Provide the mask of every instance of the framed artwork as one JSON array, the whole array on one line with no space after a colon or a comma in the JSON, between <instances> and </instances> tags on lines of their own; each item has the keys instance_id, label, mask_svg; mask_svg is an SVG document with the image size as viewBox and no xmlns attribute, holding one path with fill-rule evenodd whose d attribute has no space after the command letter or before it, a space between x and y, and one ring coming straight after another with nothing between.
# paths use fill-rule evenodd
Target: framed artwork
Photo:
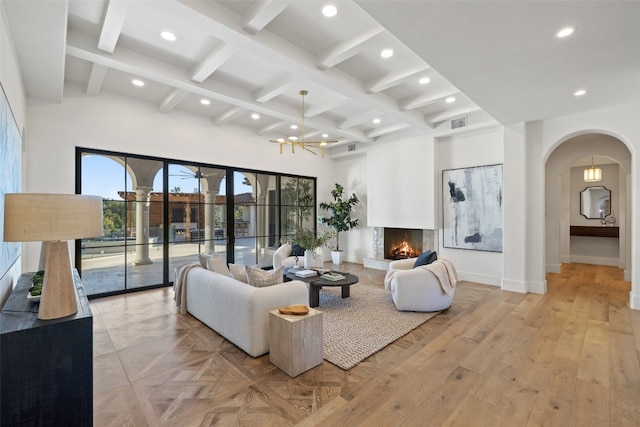
<instances>
[{"instance_id":1,"label":"framed artwork","mask_svg":"<svg viewBox=\"0 0 640 427\"><path fill-rule=\"evenodd\" d=\"M4 242L4 195L8 193L17 193L21 191L21 166L22 162L21 153L22 148L21 137L3 88L0 86L2 90L0 102L0 198L2 201L0 204L0 278L2 278L19 257L21 249L20 243L12 242Z\"/></svg>"},{"instance_id":2,"label":"framed artwork","mask_svg":"<svg viewBox=\"0 0 640 427\"><path fill-rule=\"evenodd\" d=\"M502 252L503 232L503 164L492 165L446 170L442 170L443 202L443 247L449 248L496 252Z\"/></svg>"}]
</instances>

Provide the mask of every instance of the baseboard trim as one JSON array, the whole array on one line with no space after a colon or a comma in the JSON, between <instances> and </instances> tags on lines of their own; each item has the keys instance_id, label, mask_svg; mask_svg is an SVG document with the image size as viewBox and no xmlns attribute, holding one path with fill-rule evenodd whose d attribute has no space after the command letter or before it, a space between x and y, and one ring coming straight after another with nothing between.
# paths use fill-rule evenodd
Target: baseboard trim
<instances>
[{"instance_id":1,"label":"baseboard trim","mask_svg":"<svg viewBox=\"0 0 640 427\"><path fill-rule=\"evenodd\" d=\"M501 288L504 291L508 291L522 293L527 293L527 286L525 281L519 281L503 279L502 281Z\"/></svg>"},{"instance_id":2,"label":"baseboard trim","mask_svg":"<svg viewBox=\"0 0 640 427\"><path fill-rule=\"evenodd\" d=\"M530 293L543 294L547 293L547 281L545 280L541 282L528 282L527 288Z\"/></svg>"},{"instance_id":3,"label":"baseboard trim","mask_svg":"<svg viewBox=\"0 0 640 427\"><path fill-rule=\"evenodd\" d=\"M604 265L618 267L619 263L619 259L617 258L592 257L589 256L572 255L571 262L578 263L600 265Z\"/></svg>"},{"instance_id":4,"label":"baseboard trim","mask_svg":"<svg viewBox=\"0 0 640 427\"><path fill-rule=\"evenodd\" d=\"M561 264L547 264L546 267L546 272L549 273L561 273Z\"/></svg>"},{"instance_id":5,"label":"baseboard trim","mask_svg":"<svg viewBox=\"0 0 640 427\"><path fill-rule=\"evenodd\" d=\"M480 274L461 271L457 271L460 280L468 281L483 284L495 286L500 286L500 280L498 277L487 275Z\"/></svg>"},{"instance_id":6,"label":"baseboard trim","mask_svg":"<svg viewBox=\"0 0 640 427\"><path fill-rule=\"evenodd\" d=\"M636 310L640 310L640 295L634 294L631 290L630 295L629 302L630 308Z\"/></svg>"}]
</instances>

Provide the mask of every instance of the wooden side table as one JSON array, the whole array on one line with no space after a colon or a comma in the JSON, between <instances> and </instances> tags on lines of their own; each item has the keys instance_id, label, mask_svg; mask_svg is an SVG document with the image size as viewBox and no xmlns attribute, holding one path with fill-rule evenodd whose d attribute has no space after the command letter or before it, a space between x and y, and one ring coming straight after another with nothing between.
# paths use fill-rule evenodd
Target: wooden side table
<instances>
[{"instance_id":1,"label":"wooden side table","mask_svg":"<svg viewBox=\"0 0 640 427\"><path fill-rule=\"evenodd\" d=\"M323 359L323 325L322 312L311 307L307 315L289 315L281 314L277 309L270 312L270 361L290 376L294 377L322 363Z\"/></svg>"}]
</instances>

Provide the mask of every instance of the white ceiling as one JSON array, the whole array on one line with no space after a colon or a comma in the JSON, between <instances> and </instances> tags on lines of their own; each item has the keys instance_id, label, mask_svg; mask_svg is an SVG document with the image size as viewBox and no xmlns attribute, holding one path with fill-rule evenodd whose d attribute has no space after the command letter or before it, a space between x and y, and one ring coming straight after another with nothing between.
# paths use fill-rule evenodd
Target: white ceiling
<instances>
[{"instance_id":1,"label":"white ceiling","mask_svg":"<svg viewBox=\"0 0 640 427\"><path fill-rule=\"evenodd\" d=\"M63 102L65 82L81 86L90 97L107 91L141 99L168 115L177 108L210 117L214 124L248 126L267 140L299 134L288 127L302 122L300 89L309 90L305 100L305 137L312 140L324 132L343 143L373 141L423 134L452 119L475 114L506 124L540 119L640 100L640 26L635 22L640 15L640 2L622 1L333 1L339 12L333 19L320 14L325 1L299 0L279 1L99 0L3 0L29 96L55 102ZM560 40L553 33L567 24L578 28L572 37ZM159 36L164 29L174 32L178 40L169 43ZM380 58L381 49L391 47L395 53L391 59ZM572 93L583 86L589 92L581 98L574 97ZM141 88L133 87L130 81L136 77L147 83ZM431 82L422 86L417 79L428 76ZM202 97L211 100L209 107L199 103ZM457 98L452 104L444 101L449 95ZM257 121L250 117L255 111L262 116Z\"/></svg>"}]
</instances>

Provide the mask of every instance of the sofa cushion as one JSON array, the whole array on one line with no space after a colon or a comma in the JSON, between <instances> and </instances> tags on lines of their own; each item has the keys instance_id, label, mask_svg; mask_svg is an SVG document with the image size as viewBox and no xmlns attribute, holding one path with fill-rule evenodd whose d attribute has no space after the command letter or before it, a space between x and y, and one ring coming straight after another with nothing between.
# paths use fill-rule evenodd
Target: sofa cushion
<instances>
[{"instance_id":1,"label":"sofa cushion","mask_svg":"<svg viewBox=\"0 0 640 427\"><path fill-rule=\"evenodd\" d=\"M215 253L211 253L207 260L207 264L206 268L211 271L224 275L228 277L232 277L230 271L226 263L226 260L219 255Z\"/></svg>"},{"instance_id":2,"label":"sofa cushion","mask_svg":"<svg viewBox=\"0 0 640 427\"><path fill-rule=\"evenodd\" d=\"M247 271L246 270L245 265L236 264L230 263L229 266L232 278L240 281L246 283L248 283ZM260 265L256 265L257 268Z\"/></svg>"},{"instance_id":3,"label":"sofa cushion","mask_svg":"<svg viewBox=\"0 0 640 427\"><path fill-rule=\"evenodd\" d=\"M433 251L427 251L419 255L415 262L414 267L414 268L419 266L426 265L430 264L436 260L437 260L437 252Z\"/></svg>"},{"instance_id":4,"label":"sofa cushion","mask_svg":"<svg viewBox=\"0 0 640 427\"><path fill-rule=\"evenodd\" d=\"M291 247L291 251L290 256L304 256L304 253L306 249L300 245L296 243L293 243Z\"/></svg>"},{"instance_id":5,"label":"sofa cushion","mask_svg":"<svg viewBox=\"0 0 640 427\"><path fill-rule=\"evenodd\" d=\"M272 270L264 270L257 266L246 266L247 278L247 283L255 287L265 287L281 283L283 282L283 278L284 266L280 265L282 266Z\"/></svg>"}]
</instances>

